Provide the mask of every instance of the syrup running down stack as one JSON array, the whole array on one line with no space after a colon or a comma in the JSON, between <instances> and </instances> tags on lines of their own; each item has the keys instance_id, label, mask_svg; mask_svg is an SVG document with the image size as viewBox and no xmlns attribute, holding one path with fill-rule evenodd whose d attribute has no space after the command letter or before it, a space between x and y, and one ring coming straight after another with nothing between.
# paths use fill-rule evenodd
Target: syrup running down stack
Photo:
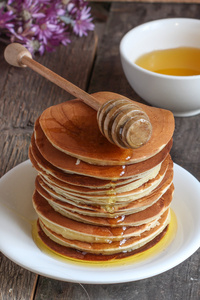
<instances>
[{"instance_id":1,"label":"syrup running down stack","mask_svg":"<svg viewBox=\"0 0 200 300\"><path fill-rule=\"evenodd\" d=\"M150 107L137 103L147 114L152 125L152 137L143 147L136 149L122 149L111 143L100 133L96 118L96 111L78 100L72 100L67 102L50 107L43 112L36 122L29 150L29 156L32 163L38 172L35 184L35 191L33 197L33 205L38 216L37 230L39 238L51 249L59 254L76 259L99 261L126 257L154 246L165 235L170 219L170 205L173 195L173 164L169 153L172 146L172 137L174 129L174 119L172 113L162 109ZM122 98L119 94L101 92L93 95L98 98L103 97L107 100Z\"/></svg>"}]
</instances>

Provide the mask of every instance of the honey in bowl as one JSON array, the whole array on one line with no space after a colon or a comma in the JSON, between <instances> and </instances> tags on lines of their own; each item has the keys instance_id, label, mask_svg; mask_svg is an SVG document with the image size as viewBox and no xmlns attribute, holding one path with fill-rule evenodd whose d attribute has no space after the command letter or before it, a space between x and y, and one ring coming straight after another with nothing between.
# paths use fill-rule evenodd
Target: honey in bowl
<instances>
[{"instance_id":1,"label":"honey in bowl","mask_svg":"<svg viewBox=\"0 0 200 300\"><path fill-rule=\"evenodd\" d=\"M135 64L141 67L150 71L158 73L167 75L180 76L189 76L200 75L200 48L184 47L179 47L177 48L173 48L160 50L156 50L145 54L139 57L135 62Z\"/></svg>"}]
</instances>

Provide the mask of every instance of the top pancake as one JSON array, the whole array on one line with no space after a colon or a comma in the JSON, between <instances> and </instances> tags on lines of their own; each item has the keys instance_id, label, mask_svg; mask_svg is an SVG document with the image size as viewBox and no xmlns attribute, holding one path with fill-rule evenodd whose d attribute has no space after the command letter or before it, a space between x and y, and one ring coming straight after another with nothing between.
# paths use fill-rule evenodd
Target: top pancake
<instances>
[{"instance_id":1,"label":"top pancake","mask_svg":"<svg viewBox=\"0 0 200 300\"><path fill-rule=\"evenodd\" d=\"M153 129L151 139L143 146L137 149L122 149L111 143L102 135L98 127L97 120L97 112L79 100L75 99L50 107L43 112L39 119L40 125L48 140L54 147L67 154L88 163L99 165L126 165L140 162L146 160L160 152L169 142L171 140L174 130L174 119L173 114L169 111L144 105L133 101L145 111L149 117ZM92 95L104 102L112 99L127 98L116 93L100 92Z\"/></svg>"},{"instance_id":2,"label":"top pancake","mask_svg":"<svg viewBox=\"0 0 200 300\"><path fill-rule=\"evenodd\" d=\"M97 165L88 163L81 160L77 163L77 159L72 156L65 153L59 150L52 145L49 141L39 125L39 121L36 121L35 126L34 135L32 138L32 148L34 157L38 156L34 152L34 144L41 154L45 159L47 161L54 166L64 171L75 174L79 174L104 179L117 179L128 178L137 175L145 173L155 167L163 161L167 156L171 148L172 144L172 139L160 152L146 160L134 164L122 165Z\"/></svg>"}]
</instances>

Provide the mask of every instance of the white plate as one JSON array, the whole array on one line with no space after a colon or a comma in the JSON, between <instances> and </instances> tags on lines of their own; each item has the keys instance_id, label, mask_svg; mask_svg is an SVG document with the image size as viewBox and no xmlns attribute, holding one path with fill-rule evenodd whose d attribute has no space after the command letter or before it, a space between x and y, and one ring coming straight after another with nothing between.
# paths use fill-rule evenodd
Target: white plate
<instances>
[{"instance_id":1,"label":"white plate","mask_svg":"<svg viewBox=\"0 0 200 300\"><path fill-rule=\"evenodd\" d=\"M200 203L199 199L200 193L200 183L189 173L178 165L174 165L175 177L174 175L175 192L172 207L177 217L178 227L175 238L166 249L143 261L133 263L103 267L77 264L54 259L41 251L35 244L32 238L31 229L31 222L36 219L36 215L32 207L31 199L34 188L34 181L36 173L32 167L30 161L26 161L12 169L0 179L0 249L8 258L24 268L47 277L65 281L74 282L96 284L104 284L128 282L147 278L159 274L176 266L193 254L200 247L200 220L199 216L200 208Z\"/></svg>"}]
</instances>

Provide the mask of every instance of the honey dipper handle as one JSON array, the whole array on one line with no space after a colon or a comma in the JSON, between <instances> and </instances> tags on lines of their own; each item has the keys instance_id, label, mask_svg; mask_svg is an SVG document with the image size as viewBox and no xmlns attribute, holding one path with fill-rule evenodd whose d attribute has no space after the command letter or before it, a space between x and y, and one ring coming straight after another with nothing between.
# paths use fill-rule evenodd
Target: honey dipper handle
<instances>
[{"instance_id":1,"label":"honey dipper handle","mask_svg":"<svg viewBox=\"0 0 200 300\"><path fill-rule=\"evenodd\" d=\"M16 43L12 43L7 46L5 50L4 55L5 58L8 63L14 66L21 67L25 67L27 66L47 79L54 83L58 86L65 90L77 98L81 99L84 102L91 107L96 110L98 110L101 105L94 97L78 87L65 79L44 66L32 59L32 55L31 54L25 47L20 44Z\"/></svg>"},{"instance_id":2,"label":"honey dipper handle","mask_svg":"<svg viewBox=\"0 0 200 300\"><path fill-rule=\"evenodd\" d=\"M148 117L144 111L130 100L121 99L117 100L114 99L103 104L99 100L57 74L32 59L31 53L21 44L13 43L6 47L4 54L6 61L13 66L21 67L25 67L27 66L55 84L68 92L77 98L81 100L94 109L98 111L97 116L98 123L100 130L105 137L111 142L122 148L138 148L147 143L151 136L152 132L152 126Z\"/></svg>"}]
</instances>

